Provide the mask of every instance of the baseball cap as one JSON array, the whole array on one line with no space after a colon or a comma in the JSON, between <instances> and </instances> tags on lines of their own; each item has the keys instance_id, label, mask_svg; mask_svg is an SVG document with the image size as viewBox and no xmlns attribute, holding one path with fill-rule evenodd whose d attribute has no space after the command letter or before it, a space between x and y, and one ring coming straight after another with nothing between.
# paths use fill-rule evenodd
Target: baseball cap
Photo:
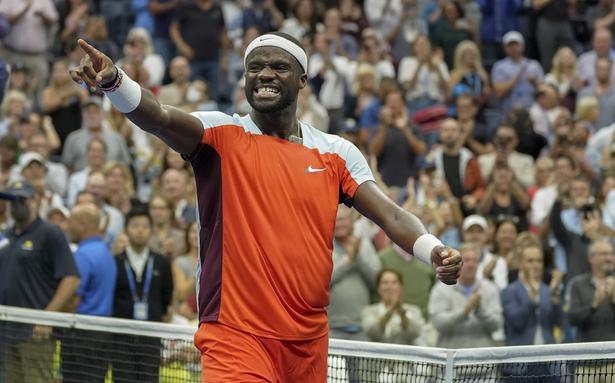
<instances>
[{"instance_id":1,"label":"baseball cap","mask_svg":"<svg viewBox=\"0 0 615 383\"><path fill-rule=\"evenodd\" d=\"M20 197L27 198L31 198L36 195L36 191L33 186L28 181L19 180L10 184L8 188L4 191L0 193L0 199L5 199L13 201Z\"/></svg>"},{"instance_id":2,"label":"baseball cap","mask_svg":"<svg viewBox=\"0 0 615 383\"><path fill-rule=\"evenodd\" d=\"M471 226L477 225L481 227L484 231L488 231L488 224L486 220L483 216L475 214L469 216L464 219L462 227L463 231L467 231Z\"/></svg>"},{"instance_id":3,"label":"baseball cap","mask_svg":"<svg viewBox=\"0 0 615 383\"><path fill-rule=\"evenodd\" d=\"M82 103L82 107L84 108L91 105L95 105L102 109L102 100L100 97L94 96L90 96Z\"/></svg>"},{"instance_id":4,"label":"baseball cap","mask_svg":"<svg viewBox=\"0 0 615 383\"><path fill-rule=\"evenodd\" d=\"M44 166L46 169L46 162L42 155L36 152L30 151L21 155L19 159L19 165L21 169L25 168L33 162L37 162Z\"/></svg>"},{"instance_id":5,"label":"baseball cap","mask_svg":"<svg viewBox=\"0 0 615 383\"><path fill-rule=\"evenodd\" d=\"M524 38L522 34L520 32L516 31L509 31L503 36L502 41L504 45L506 45L515 42L520 44L524 44Z\"/></svg>"}]
</instances>

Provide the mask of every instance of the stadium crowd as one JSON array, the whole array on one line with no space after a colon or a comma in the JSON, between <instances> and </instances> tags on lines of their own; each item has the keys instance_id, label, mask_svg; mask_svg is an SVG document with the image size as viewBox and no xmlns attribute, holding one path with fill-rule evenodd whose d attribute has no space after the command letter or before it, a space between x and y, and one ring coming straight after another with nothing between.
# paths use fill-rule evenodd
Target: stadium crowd
<instances>
[{"instance_id":1,"label":"stadium crowd","mask_svg":"<svg viewBox=\"0 0 615 383\"><path fill-rule=\"evenodd\" d=\"M457 286L438 284L432 270L390 242L380 229L342 204L336 220L329 312L330 337L455 348L615 340L615 42L615 0L113 0L0 0L0 90L0 189L8 193L0 203L0 304L94 315L183 323L196 320L195 280L199 254L193 169L181 156L131 123L96 90L74 84L67 71L84 57L75 40L81 37L114 59L127 74L156 95L160 102L190 111L215 110L246 115L250 109L243 90L243 52L252 39L265 32L283 31L300 40L309 56L309 86L299 93L299 119L321 130L348 138L365 154L380 186L400 205L417 215L446 245L460 249L465 263ZM50 337L44 327L34 329L38 340ZM23 347L15 359L27 358L28 348Z\"/></svg>"}]
</instances>

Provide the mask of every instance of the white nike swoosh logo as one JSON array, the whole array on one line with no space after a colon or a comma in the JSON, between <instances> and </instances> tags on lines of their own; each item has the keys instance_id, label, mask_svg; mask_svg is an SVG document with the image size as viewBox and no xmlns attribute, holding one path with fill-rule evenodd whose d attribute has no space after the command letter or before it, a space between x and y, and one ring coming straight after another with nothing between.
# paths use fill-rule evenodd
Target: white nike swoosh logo
<instances>
[{"instance_id":1,"label":"white nike swoosh logo","mask_svg":"<svg viewBox=\"0 0 615 383\"><path fill-rule=\"evenodd\" d=\"M306 170L307 173L312 173L321 172L326 170L326 168L313 168L310 164Z\"/></svg>"}]
</instances>

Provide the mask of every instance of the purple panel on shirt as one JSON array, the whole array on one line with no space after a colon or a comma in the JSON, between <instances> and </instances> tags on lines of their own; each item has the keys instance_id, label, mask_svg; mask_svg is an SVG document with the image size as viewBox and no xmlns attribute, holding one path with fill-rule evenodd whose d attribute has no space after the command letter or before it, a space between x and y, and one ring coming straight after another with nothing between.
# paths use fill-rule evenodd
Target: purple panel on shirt
<instances>
[{"instance_id":1,"label":"purple panel on shirt","mask_svg":"<svg viewBox=\"0 0 615 383\"><path fill-rule=\"evenodd\" d=\"M190 158L195 176L198 205L199 211L197 212L200 223L199 237L200 241L200 255L201 271L198 283L199 288L197 299L199 310L199 322L210 322L218 320L221 302L222 274L222 225L223 221L222 206L222 180L220 155L210 146L201 144L197 150Z\"/></svg>"}]
</instances>

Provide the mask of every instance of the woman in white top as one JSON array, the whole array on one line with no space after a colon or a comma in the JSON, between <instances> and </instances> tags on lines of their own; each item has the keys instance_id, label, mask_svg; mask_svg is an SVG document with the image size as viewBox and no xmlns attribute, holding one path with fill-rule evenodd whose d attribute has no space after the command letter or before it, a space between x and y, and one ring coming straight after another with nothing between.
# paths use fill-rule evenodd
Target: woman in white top
<instances>
[{"instance_id":1,"label":"woman in white top","mask_svg":"<svg viewBox=\"0 0 615 383\"><path fill-rule=\"evenodd\" d=\"M154 52L152 41L149 32L143 28L138 27L130 30L128 34L124 48L124 60L140 63L149 75L146 87L151 88L161 86L165 71L165 63L162 57Z\"/></svg>"},{"instance_id":2,"label":"woman in white top","mask_svg":"<svg viewBox=\"0 0 615 383\"><path fill-rule=\"evenodd\" d=\"M426 35L421 35L414 41L413 50L414 55L405 57L400 62L398 74L398 80L402 85L406 93L406 100L408 104L410 114L420 109L444 102L446 98L448 87L448 83L450 78L448 68L442 59L442 55L434 51L428 38Z\"/></svg>"},{"instance_id":3,"label":"woman in white top","mask_svg":"<svg viewBox=\"0 0 615 383\"><path fill-rule=\"evenodd\" d=\"M295 5L292 12L293 16L285 19L279 31L282 32L287 33L299 40L301 40L306 34L315 30L314 7L312 0L298 0Z\"/></svg>"},{"instance_id":4,"label":"woman in white top","mask_svg":"<svg viewBox=\"0 0 615 383\"><path fill-rule=\"evenodd\" d=\"M556 53L553 57L551 71L545 76L545 82L556 86L559 92L561 103L572 112L574 111L576 92L584 85L581 79L576 76L577 57L570 47L565 46L558 49Z\"/></svg>"}]
</instances>

